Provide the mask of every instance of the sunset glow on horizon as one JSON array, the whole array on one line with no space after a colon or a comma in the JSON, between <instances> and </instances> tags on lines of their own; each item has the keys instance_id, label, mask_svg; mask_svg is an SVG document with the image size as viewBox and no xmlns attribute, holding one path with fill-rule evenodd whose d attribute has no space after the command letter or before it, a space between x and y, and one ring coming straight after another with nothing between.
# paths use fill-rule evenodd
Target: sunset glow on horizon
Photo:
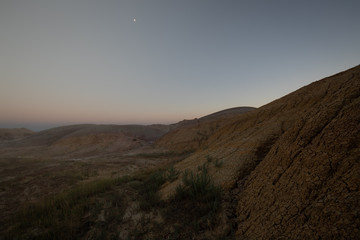
<instances>
[{"instance_id":1,"label":"sunset glow on horizon","mask_svg":"<svg viewBox=\"0 0 360 240\"><path fill-rule=\"evenodd\" d=\"M138 124L173 123L202 116L231 107L244 106L259 107L312 82L360 64L360 31L356 31L356 26L360 22L359 1L223 1L157 0L91 1L3 0L0 4L0 128L23 127L40 130L55 126L78 123L113 124Z\"/></svg>"}]
</instances>

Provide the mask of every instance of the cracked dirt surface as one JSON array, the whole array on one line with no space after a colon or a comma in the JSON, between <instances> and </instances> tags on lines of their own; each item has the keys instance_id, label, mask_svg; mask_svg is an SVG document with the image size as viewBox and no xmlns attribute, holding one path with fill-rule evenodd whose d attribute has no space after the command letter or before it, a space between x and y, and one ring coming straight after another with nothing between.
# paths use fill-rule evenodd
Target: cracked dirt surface
<instances>
[{"instance_id":1,"label":"cracked dirt surface","mask_svg":"<svg viewBox=\"0 0 360 240\"><path fill-rule=\"evenodd\" d=\"M311 106L305 110L298 109L299 116L294 126L281 135L264 159L249 176L240 195L238 206L238 226L237 237L244 239L358 239L360 235L360 196L359 192L360 176L360 142L359 138L360 130L360 68L358 67L349 71L310 85L305 90L312 88L320 90L319 93L323 92L321 99L311 102ZM291 103L291 99L287 99L287 103Z\"/></svg>"},{"instance_id":2,"label":"cracked dirt surface","mask_svg":"<svg viewBox=\"0 0 360 240\"><path fill-rule=\"evenodd\" d=\"M228 221L236 230L236 238L241 239L360 239L360 196L359 192L360 176L360 97L360 66L357 67L313 83L262 107L238 117L212 134L197 152L174 167L180 171L195 171L199 166L206 164L208 156L223 162L221 169L210 165L209 172L216 182L226 190L226 200L224 206ZM164 186L161 192L164 198L172 194L180 180ZM231 212L235 201L236 212Z\"/></svg>"}]
</instances>

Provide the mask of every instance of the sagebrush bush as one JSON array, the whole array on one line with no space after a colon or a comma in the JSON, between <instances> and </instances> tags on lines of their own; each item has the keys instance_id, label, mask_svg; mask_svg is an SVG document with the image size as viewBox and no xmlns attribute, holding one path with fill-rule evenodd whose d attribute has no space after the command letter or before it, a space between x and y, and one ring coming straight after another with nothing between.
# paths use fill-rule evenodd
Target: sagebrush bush
<instances>
[{"instance_id":1,"label":"sagebrush bush","mask_svg":"<svg viewBox=\"0 0 360 240\"><path fill-rule=\"evenodd\" d=\"M181 184L177 186L175 194L170 200L170 207L166 214L169 220L178 221L183 228L193 231L197 231L201 229L207 228L215 224L215 217L221 205L221 188L215 185L209 175L206 164L204 164L197 173L186 171L183 174Z\"/></svg>"},{"instance_id":2,"label":"sagebrush bush","mask_svg":"<svg viewBox=\"0 0 360 240\"><path fill-rule=\"evenodd\" d=\"M152 174L144 180L144 182L139 186L140 208L145 211L150 211L152 208L160 206L163 202L160 198L158 191L161 185L165 183L166 179L165 172L163 171L156 171L156 172Z\"/></svg>"}]
</instances>

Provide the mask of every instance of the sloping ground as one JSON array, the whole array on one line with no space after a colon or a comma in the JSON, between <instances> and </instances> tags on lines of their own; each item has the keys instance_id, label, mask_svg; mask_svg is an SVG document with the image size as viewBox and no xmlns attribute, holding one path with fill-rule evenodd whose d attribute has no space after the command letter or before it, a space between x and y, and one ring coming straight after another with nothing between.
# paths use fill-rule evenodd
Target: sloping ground
<instances>
[{"instance_id":1,"label":"sloping ground","mask_svg":"<svg viewBox=\"0 0 360 240\"><path fill-rule=\"evenodd\" d=\"M235 108L231 108L220 111L204 116L199 119L200 121L208 119L217 119L227 117L235 117L247 112L257 109L253 107L233 107Z\"/></svg>"},{"instance_id":2,"label":"sloping ground","mask_svg":"<svg viewBox=\"0 0 360 240\"><path fill-rule=\"evenodd\" d=\"M225 212L228 218L234 220L236 235L238 239L339 239L343 238L352 239L360 238L360 196L359 192L360 174L360 65L349 70L313 83L267 105L238 117L235 121L216 131L196 153L176 165L176 169L182 171L189 170L195 172L206 163L215 182L222 185L227 195L224 204ZM161 192L165 198L172 194L180 183L179 179L164 186ZM234 206L237 212L232 211Z\"/></svg>"},{"instance_id":3,"label":"sloping ground","mask_svg":"<svg viewBox=\"0 0 360 240\"><path fill-rule=\"evenodd\" d=\"M170 126L162 125L152 125L148 126L134 125L73 125L46 130L32 135L32 136L12 142L7 144L3 144L0 149L0 154L5 157L19 156L24 157L86 157L95 156L98 154L118 153L141 147L154 141L169 131Z\"/></svg>"},{"instance_id":4,"label":"sloping ground","mask_svg":"<svg viewBox=\"0 0 360 240\"><path fill-rule=\"evenodd\" d=\"M23 128L19 128L9 129L0 128L0 142L5 142L19 139L30 136L34 134L34 132L28 129Z\"/></svg>"},{"instance_id":5,"label":"sloping ground","mask_svg":"<svg viewBox=\"0 0 360 240\"><path fill-rule=\"evenodd\" d=\"M240 195L238 204L239 222L238 236L245 236L252 239L289 238L303 239L307 238L316 239L355 239L360 237L360 196L359 192L360 176L360 73L360 67L310 86L324 94L322 98L312 103L308 110L303 110L294 125L281 136L272 147L271 150L247 180Z\"/></svg>"},{"instance_id":6,"label":"sloping ground","mask_svg":"<svg viewBox=\"0 0 360 240\"><path fill-rule=\"evenodd\" d=\"M215 131L233 121L237 117L247 112L254 110L256 108L250 107L237 107L217 112L200 118L191 120L185 120L173 125L173 129L166 134L162 137L156 142L156 146L168 149L169 150L179 152L189 151L193 151L197 149L204 143L208 140L208 139Z\"/></svg>"}]
</instances>

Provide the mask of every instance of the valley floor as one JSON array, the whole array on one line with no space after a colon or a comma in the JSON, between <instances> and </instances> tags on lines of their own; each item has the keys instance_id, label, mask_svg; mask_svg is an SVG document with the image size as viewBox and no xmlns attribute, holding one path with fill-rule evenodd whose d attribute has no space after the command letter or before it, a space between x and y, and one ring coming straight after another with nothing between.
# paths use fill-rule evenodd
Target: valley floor
<instances>
[{"instance_id":1,"label":"valley floor","mask_svg":"<svg viewBox=\"0 0 360 240\"><path fill-rule=\"evenodd\" d=\"M177 154L170 152L155 152L151 148L143 151L130 152L126 154L112 155L99 159L95 158L62 160L22 158L1 158L0 163L1 229L0 239L184 239L193 238L197 235L207 238L212 237L205 231L218 232L219 224L214 224L221 202L220 189L211 184L211 180L206 174L205 166L197 175L189 175L188 181L197 182L204 191L199 194L183 190L181 195L167 201L161 200L158 191L161 185L178 177L179 173L171 166L187 157L189 153Z\"/></svg>"}]
</instances>

